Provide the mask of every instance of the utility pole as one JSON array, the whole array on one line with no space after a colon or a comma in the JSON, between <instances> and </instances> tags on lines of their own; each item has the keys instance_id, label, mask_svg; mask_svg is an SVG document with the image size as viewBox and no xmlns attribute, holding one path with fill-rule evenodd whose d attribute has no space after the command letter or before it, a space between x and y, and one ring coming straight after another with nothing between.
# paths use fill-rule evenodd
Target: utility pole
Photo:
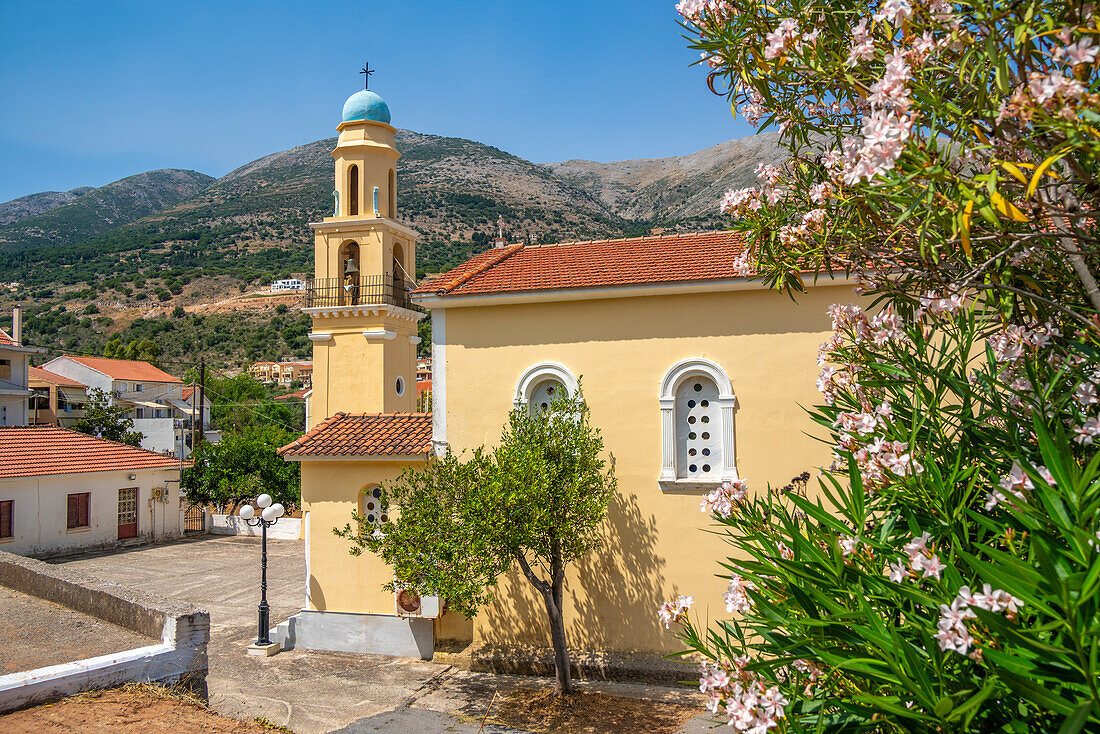
<instances>
[{"instance_id":1,"label":"utility pole","mask_svg":"<svg viewBox=\"0 0 1100 734\"><path fill-rule=\"evenodd\" d=\"M199 438L200 444L204 439L205 386L205 359L203 356L200 360L199 391L198 397L199 413L199 420L198 424Z\"/></svg>"},{"instance_id":2,"label":"utility pole","mask_svg":"<svg viewBox=\"0 0 1100 734\"><path fill-rule=\"evenodd\" d=\"M191 447L191 453L193 454L196 447L195 438L195 425L196 407L198 404L198 391L197 386L194 382L192 385L192 393L191 397L192 407L190 439Z\"/></svg>"}]
</instances>

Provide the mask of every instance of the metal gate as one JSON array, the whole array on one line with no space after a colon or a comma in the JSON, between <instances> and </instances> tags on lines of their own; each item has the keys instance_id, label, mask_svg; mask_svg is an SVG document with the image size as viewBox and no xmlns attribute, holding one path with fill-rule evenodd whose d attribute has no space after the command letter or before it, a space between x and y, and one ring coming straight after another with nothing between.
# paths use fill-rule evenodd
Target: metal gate
<instances>
[{"instance_id":1,"label":"metal gate","mask_svg":"<svg viewBox=\"0 0 1100 734\"><path fill-rule=\"evenodd\" d=\"M117 536L119 540L137 537L137 487L118 489L118 532Z\"/></svg>"},{"instance_id":2,"label":"metal gate","mask_svg":"<svg viewBox=\"0 0 1100 734\"><path fill-rule=\"evenodd\" d=\"M201 533L206 531L206 515L204 506L192 504L186 509L184 519L184 531Z\"/></svg>"}]
</instances>

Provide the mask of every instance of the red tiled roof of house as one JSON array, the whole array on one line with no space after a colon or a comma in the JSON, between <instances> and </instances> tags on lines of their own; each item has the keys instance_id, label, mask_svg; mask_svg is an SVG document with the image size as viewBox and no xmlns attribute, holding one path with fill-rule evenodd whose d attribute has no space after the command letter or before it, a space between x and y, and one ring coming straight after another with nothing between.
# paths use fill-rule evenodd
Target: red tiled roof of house
<instances>
[{"instance_id":1,"label":"red tiled roof of house","mask_svg":"<svg viewBox=\"0 0 1100 734\"><path fill-rule=\"evenodd\" d=\"M31 365L28 369L28 378L32 380L37 379L57 386L66 387L86 388L87 386L77 381Z\"/></svg>"},{"instance_id":2,"label":"red tiled roof of house","mask_svg":"<svg viewBox=\"0 0 1100 734\"><path fill-rule=\"evenodd\" d=\"M553 245L524 246L518 245L487 251L415 290L414 294L464 295L541 290L585 288L741 278L734 263L745 247L742 233L732 231L697 233L564 243Z\"/></svg>"},{"instance_id":3,"label":"red tiled roof of house","mask_svg":"<svg viewBox=\"0 0 1100 734\"><path fill-rule=\"evenodd\" d=\"M310 389L306 388L284 395L274 397L274 400L303 399L309 390Z\"/></svg>"},{"instance_id":4,"label":"red tiled roof of house","mask_svg":"<svg viewBox=\"0 0 1100 734\"><path fill-rule=\"evenodd\" d=\"M14 341L8 333L2 329L0 329L0 345L13 345Z\"/></svg>"},{"instance_id":5,"label":"red tiled roof of house","mask_svg":"<svg viewBox=\"0 0 1100 734\"><path fill-rule=\"evenodd\" d=\"M179 468L180 459L53 426L24 426L20 427L0 427L0 478L9 478L157 468ZM190 462L185 462L184 466L190 466Z\"/></svg>"},{"instance_id":6,"label":"red tiled roof of house","mask_svg":"<svg viewBox=\"0 0 1100 734\"><path fill-rule=\"evenodd\" d=\"M409 455L426 454L432 449L432 417L430 413L349 414L338 412L295 441L279 449L280 454L286 456L322 456Z\"/></svg>"},{"instance_id":7,"label":"red tiled roof of house","mask_svg":"<svg viewBox=\"0 0 1100 734\"><path fill-rule=\"evenodd\" d=\"M183 384L181 380L144 361L125 360L100 357L72 356L67 354L66 358L103 373L114 379L144 382L153 382Z\"/></svg>"}]
</instances>

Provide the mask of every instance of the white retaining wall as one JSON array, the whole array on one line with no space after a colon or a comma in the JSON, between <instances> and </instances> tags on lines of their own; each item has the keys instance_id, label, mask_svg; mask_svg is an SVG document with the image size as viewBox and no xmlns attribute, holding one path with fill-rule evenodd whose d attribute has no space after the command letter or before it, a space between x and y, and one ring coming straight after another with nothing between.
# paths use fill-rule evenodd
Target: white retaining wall
<instances>
[{"instance_id":1,"label":"white retaining wall","mask_svg":"<svg viewBox=\"0 0 1100 734\"><path fill-rule=\"evenodd\" d=\"M154 638L161 637L161 643L102 656L0 676L0 713L94 688L116 686L128 682L156 682L185 685L205 697L208 663L206 650L209 639L209 613L189 605L157 600L121 586L100 581L31 559L0 552L0 584L24 593L51 601Z\"/></svg>"},{"instance_id":2,"label":"white retaining wall","mask_svg":"<svg viewBox=\"0 0 1100 734\"><path fill-rule=\"evenodd\" d=\"M222 535L235 535L259 537L262 532L260 528L247 525L241 518L235 515L225 515L213 514L210 526L210 533ZM275 525L268 527L267 533L268 539L302 539L302 518L295 518L281 517Z\"/></svg>"}]
</instances>

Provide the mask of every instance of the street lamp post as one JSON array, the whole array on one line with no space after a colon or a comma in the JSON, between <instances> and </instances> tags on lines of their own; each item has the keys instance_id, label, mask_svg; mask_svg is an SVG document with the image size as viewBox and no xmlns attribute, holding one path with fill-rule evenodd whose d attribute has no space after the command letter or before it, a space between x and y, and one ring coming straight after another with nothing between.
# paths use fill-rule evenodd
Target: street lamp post
<instances>
[{"instance_id":1,"label":"street lamp post","mask_svg":"<svg viewBox=\"0 0 1100 734\"><path fill-rule=\"evenodd\" d=\"M257 496L256 503L261 509L261 514L257 518L255 510L250 503L239 509L239 515L246 524L253 527L260 526L262 531L261 574L261 600L258 607L258 637L250 649L264 650L263 654L269 654L273 644L269 637L269 607L266 596L267 586L266 578L267 562L267 528L275 524L284 513L284 507L279 503L272 504L272 498L267 493Z\"/></svg>"}]
</instances>

